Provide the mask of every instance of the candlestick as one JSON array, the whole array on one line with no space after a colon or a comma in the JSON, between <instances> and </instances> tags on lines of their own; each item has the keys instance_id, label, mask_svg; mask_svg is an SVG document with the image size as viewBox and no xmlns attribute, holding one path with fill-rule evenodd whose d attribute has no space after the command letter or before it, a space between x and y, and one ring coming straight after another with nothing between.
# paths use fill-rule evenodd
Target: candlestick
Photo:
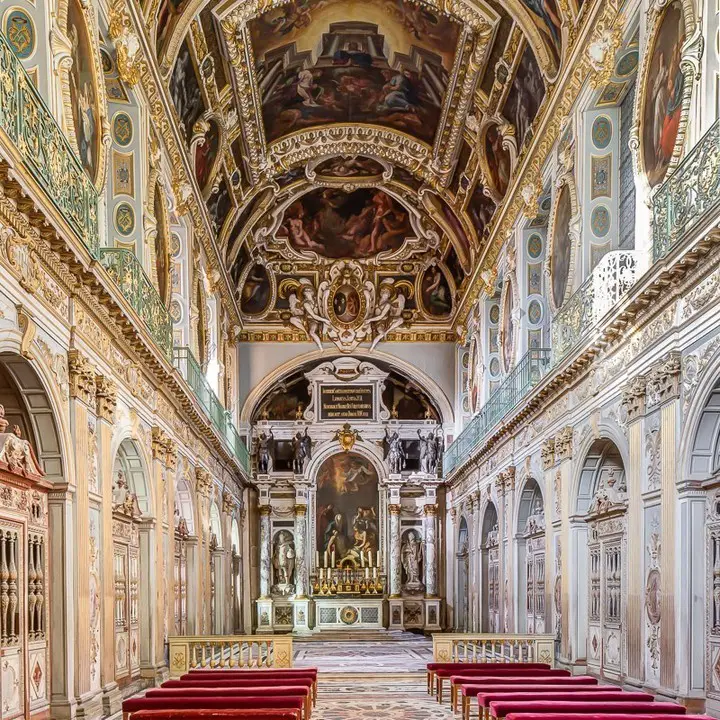
<instances>
[{"instance_id":1,"label":"candlestick","mask_svg":"<svg viewBox=\"0 0 720 720\"><path fill-rule=\"evenodd\" d=\"M368 579L369 579L370 575L370 569L369 567L365 567L365 578Z\"/></svg>"},{"instance_id":2,"label":"candlestick","mask_svg":"<svg viewBox=\"0 0 720 720\"><path fill-rule=\"evenodd\" d=\"M335 550L333 550L331 556L331 561L332 567L335 567Z\"/></svg>"},{"instance_id":3,"label":"candlestick","mask_svg":"<svg viewBox=\"0 0 720 720\"><path fill-rule=\"evenodd\" d=\"M327 567L328 563L328 552L326 549L324 552L324 567Z\"/></svg>"},{"instance_id":4,"label":"candlestick","mask_svg":"<svg viewBox=\"0 0 720 720\"><path fill-rule=\"evenodd\" d=\"M361 550L360 554L361 568L364 568L365 566L365 561L364 552Z\"/></svg>"},{"instance_id":5,"label":"candlestick","mask_svg":"<svg viewBox=\"0 0 720 720\"><path fill-rule=\"evenodd\" d=\"M376 566L380 567L380 551L378 550L376 554Z\"/></svg>"},{"instance_id":6,"label":"candlestick","mask_svg":"<svg viewBox=\"0 0 720 720\"><path fill-rule=\"evenodd\" d=\"M319 551L316 551L316 567L320 568L320 556Z\"/></svg>"}]
</instances>

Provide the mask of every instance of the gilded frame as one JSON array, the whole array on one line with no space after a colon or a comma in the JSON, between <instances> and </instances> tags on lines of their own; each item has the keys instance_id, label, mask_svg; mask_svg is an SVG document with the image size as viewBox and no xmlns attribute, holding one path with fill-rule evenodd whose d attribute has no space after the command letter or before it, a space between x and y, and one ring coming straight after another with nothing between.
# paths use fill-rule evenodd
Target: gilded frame
<instances>
[{"instance_id":1,"label":"gilded frame","mask_svg":"<svg viewBox=\"0 0 720 720\"><path fill-rule=\"evenodd\" d=\"M52 46L54 58L58 65L58 73L62 98L63 125L69 141L78 158L80 154L73 118L70 89L70 74L73 60L71 54L70 38L66 35L70 2L77 1L81 13L92 52L91 64L98 109L98 148L97 167L95 177L90 179L97 190L102 191L105 183L108 158L108 151L111 141L105 83L100 57L99 31L95 7L92 3L86 5L78 0L59 0L57 10L57 24L56 39Z\"/></svg>"},{"instance_id":2,"label":"gilded frame","mask_svg":"<svg viewBox=\"0 0 720 720\"><path fill-rule=\"evenodd\" d=\"M649 11L647 28L640 66L637 72L637 84L640 89L636 94L630 143L636 174L643 179L649 193L659 187L678 165L682 156L688 123L694 83L699 71L700 56L702 52L702 38L696 37L696 23L691 0L655 0ZM651 66L658 38L666 13L675 2L680 3L684 19L686 40L680 60L680 68L684 75L684 80L680 119L673 152L663 179L654 186L650 185L644 165L644 148L642 128L642 117L647 102ZM693 43L688 43L688 39L692 39Z\"/></svg>"}]
</instances>

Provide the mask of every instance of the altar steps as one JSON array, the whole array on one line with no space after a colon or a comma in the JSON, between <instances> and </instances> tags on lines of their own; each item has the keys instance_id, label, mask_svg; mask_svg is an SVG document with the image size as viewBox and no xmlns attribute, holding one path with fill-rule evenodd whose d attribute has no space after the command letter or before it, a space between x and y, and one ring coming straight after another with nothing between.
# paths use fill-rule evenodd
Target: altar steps
<instances>
[{"instance_id":1,"label":"altar steps","mask_svg":"<svg viewBox=\"0 0 720 720\"><path fill-rule=\"evenodd\" d=\"M373 630L325 630L309 635L293 635L293 645L304 643L324 642L427 642L427 638L422 634L403 631Z\"/></svg>"}]
</instances>

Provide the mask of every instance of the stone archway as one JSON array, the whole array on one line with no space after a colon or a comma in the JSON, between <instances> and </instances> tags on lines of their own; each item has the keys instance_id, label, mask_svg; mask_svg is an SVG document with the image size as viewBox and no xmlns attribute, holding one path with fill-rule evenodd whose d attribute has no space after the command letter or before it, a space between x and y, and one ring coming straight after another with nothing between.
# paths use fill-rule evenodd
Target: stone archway
<instances>
[{"instance_id":1,"label":"stone archway","mask_svg":"<svg viewBox=\"0 0 720 720\"><path fill-rule=\"evenodd\" d=\"M457 632L468 632L469 626L469 530L467 521L465 517L461 517L458 532L456 559L457 565L457 619L455 624Z\"/></svg>"},{"instance_id":2,"label":"stone archway","mask_svg":"<svg viewBox=\"0 0 720 720\"><path fill-rule=\"evenodd\" d=\"M500 632L500 595L499 540L498 517L497 508L493 502L489 502L484 512L481 531L481 570L482 582L481 609L482 631L494 633Z\"/></svg>"},{"instance_id":3,"label":"stone archway","mask_svg":"<svg viewBox=\"0 0 720 720\"><path fill-rule=\"evenodd\" d=\"M155 525L153 515L152 492L147 464L138 444L127 437L118 446L113 467L113 560L115 587L115 636L114 640L115 674L119 685L124 686L139 678L142 668L154 667L155 662L153 641L154 619L152 612L156 590L155 574L152 570L159 559L155 555Z\"/></svg>"},{"instance_id":4,"label":"stone archway","mask_svg":"<svg viewBox=\"0 0 720 720\"><path fill-rule=\"evenodd\" d=\"M59 414L39 370L18 354L6 352L0 354L0 402L4 410L0 431L0 483L4 490L0 504L0 565L5 569L0 598L4 610L0 623L4 642L0 648L0 683L3 687L3 714L30 714L25 688L32 687L33 712L52 713L51 696L62 706L73 691L67 684L68 673L73 664L75 648L66 643L75 613L76 596L68 596L68 588L73 584L72 565L49 561L53 555L62 556L63 548L73 545L75 528L72 516L73 497L65 492L47 495L53 485L66 486L68 470ZM10 464L5 449L9 442L31 449L31 456ZM99 632L100 612L91 615L91 627ZM66 598L65 605L55 604L52 608L48 600L53 597ZM50 672L50 649L53 653L53 673Z\"/></svg>"},{"instance_id":5,"label":"stone archway","mask_svg":"<svg viewBox=\"0 0 720 720\"><path fill-rule=\"evenodd\" d=\"M518 592L517 597L518 629L520 633L544 633L546 625L545 600L545 518L542 492L535 478L527 478L520 495L515 536L517 552L517 582Z\"/></svg>"},{"instance_id":6,"label":"stone archway","mask_svg":"<svg viewBox=\"0 0 720 720\"><path fill-rule=\"evenodd\" d=\"M627 624L625 615L627 584L627 534L626 520L627 492L623 459L614 441L604 438L596 440L590 447L581 467L576 490L574 513L571 519L571 546L576 556L574 566L578 573L573 573L577 606L572 644L577 654L576 661L585 660L589 671L609 679L619 680L624 677L627 667Z\"/></svg>"}]
</instances>

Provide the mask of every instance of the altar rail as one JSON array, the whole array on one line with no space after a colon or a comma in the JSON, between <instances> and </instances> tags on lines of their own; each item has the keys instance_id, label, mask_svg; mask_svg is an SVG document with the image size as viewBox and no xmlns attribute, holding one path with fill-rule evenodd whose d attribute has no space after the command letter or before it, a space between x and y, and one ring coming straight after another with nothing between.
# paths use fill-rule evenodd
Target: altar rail
<instances>
[{"instance_id":1,"label":"altar rail","mask_svg":"<svg viewBox=\"0 0 720 720\"><path fill-rule=\"evenodd\" d=\"M169 651L170 677L177 677L193 669L234 668L288 668L292 666L293 650L291 636L268 636L256 635L240 636L222 635L220 636L171 636L168 641Z\"/></svg>"},{"instance_id":2,"label":"altar rail","mask_svg":"<svg viewBox=\"0 0 720 720\"><path fill-rule=\"evenodd\" d=\"M433 633L433 658L435 662L541 662L554 666L554 648L555 636L551 634L497 634Z\"/></svg>"}]
</instances>

